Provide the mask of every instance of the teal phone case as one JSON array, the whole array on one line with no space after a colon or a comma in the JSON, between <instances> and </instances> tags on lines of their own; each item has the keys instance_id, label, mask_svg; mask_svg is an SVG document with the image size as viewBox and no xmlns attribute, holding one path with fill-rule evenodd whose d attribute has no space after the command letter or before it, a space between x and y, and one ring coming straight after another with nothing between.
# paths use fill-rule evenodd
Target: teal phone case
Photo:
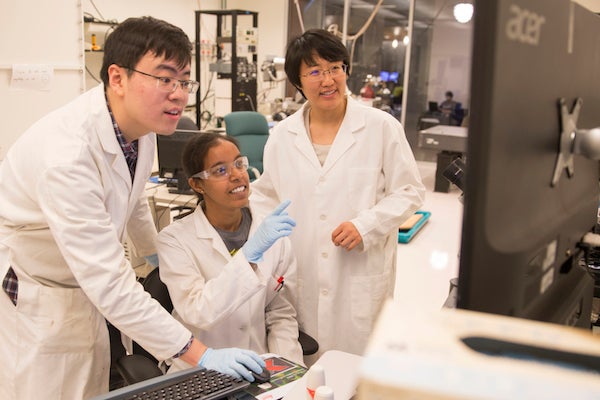
<instances>
[{"instance_id":1,"label":"teal phone case","mask_svg":"<svg viewBox=\"0 0 600 400\"><path fill-rule=\"evenodd\" d=\"M422 216L419 220L410 230L406 231L398 231L398 243L409 243L412 239L421 229L424 225L429 219L431 215L431 212L425 211L417 211L416 214L422 214Z\"/></svg>"}]
</instances>

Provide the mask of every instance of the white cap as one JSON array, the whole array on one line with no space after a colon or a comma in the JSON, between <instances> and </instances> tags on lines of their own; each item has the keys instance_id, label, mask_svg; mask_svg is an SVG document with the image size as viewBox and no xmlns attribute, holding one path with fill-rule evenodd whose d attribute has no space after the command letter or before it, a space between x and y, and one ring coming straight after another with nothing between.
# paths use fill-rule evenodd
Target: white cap
<instances>
[{"instance_id":1,"label":"white cap","mask_svg":"<svg viewBox=\"0 0 600 400\"><path fill-rule=\"evenodd\" d=\"M333 390L331 387L327 386L320 386L316 389L315 393L314 400L334 400L334 395Z\"/></svg>"}]
</instances>

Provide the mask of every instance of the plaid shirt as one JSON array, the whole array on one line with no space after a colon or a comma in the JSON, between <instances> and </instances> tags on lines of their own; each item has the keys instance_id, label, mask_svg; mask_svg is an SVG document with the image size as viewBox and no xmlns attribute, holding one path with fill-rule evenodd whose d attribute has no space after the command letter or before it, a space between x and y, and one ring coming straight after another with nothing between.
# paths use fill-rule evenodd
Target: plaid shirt
<instances>
[{"instance_id":1,"label":"plaid shirt","mask_svg":"<svg viewBox=\"0 0 600 400\"><path fill-rule=\"evenodd\" d=\"M18 287L18 279L11 266L5 276L3 280L2 286L4 290L11 300L14 305L18 304L17 303Z\"/></svg>"},{"instance_id":2,"label":"plaid shirt","mask_svg":"<svg viewBox=\"0 0 600 400\"><path fill-rule=\"evenodd\" d=\"M116 137L120 145L124 155L129 168L131 178L133 183L137 161L138 153L138 140L135 140L130 143L127 142L116 122L109 104L107 103L108 110L112 121L113 127L115 131Z\"/></svg>"},{"instance_id":3,"label":"plaid shirt","mask_svg":"<svg viewBox=\"0 0 600 400\"><path fill-rule=\"evenodd\" d=\"M108 101L106 103L112 122L115 133L124 155L129 169L131 178L133 183L137 161L138 151L138 140L128 143L119 128L115 120ZM16 305L18 296L18 279L12 267L10 267L2 281L2 287L13 303Z\"/></svg>"}]
</instances>

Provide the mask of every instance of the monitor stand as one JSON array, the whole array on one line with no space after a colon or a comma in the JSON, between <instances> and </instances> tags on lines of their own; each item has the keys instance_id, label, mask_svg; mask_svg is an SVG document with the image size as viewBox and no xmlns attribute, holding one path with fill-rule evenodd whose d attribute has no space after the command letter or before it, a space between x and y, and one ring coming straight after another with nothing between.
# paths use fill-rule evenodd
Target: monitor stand
<instances>
[{"instance_id":1,"label":"monitor stand","mask_svg":"<svg viewBox=\"0 0 600 400\"><path fill-rule=\"evenodd\" d=\"M169 189L169 193L176 194L192 195L196 193L191 189L191 188L188 183L187 178L184 173L180 172L179 171L176 175L176 179L177 185L175 188Z\"/></svg>"}]
</instances>

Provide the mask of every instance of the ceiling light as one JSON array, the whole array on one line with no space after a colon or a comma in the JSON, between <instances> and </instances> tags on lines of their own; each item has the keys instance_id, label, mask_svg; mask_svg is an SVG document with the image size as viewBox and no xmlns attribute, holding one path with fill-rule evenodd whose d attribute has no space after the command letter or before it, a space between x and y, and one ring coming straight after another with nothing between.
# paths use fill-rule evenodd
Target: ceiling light
<instances>
[{"instance_id":1,"label":"ceiling light","mask_svg":"<svg viewBox=\"0 0 600 400\"><path fill-rule=\"evenodd\" d=\"M460 23L467 23L471 20L473 13L473 5L468 3L459 3L454 6L453 13L456 20Z\"/></svg>"},{"instance_id":2,"label":"ceiling light","mask_svg":"<svg viewBox=\"0 0 600 400\"><path fill-rule=\"evenodd\" d=\"M392 42L392 46L394 49L398 47L398 40L396 39L395 38Z\"/></svg>"}]
</instances>

